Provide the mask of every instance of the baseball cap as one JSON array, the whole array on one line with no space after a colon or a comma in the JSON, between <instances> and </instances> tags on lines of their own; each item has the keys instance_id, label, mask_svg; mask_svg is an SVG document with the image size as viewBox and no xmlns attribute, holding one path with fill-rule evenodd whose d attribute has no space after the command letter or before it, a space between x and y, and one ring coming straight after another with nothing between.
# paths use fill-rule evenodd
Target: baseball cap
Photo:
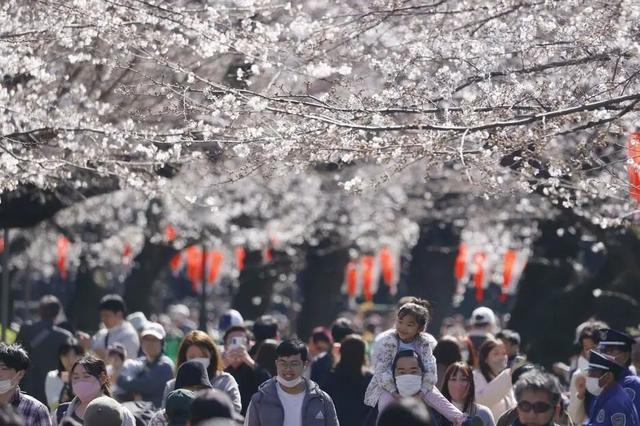
<instances>
[{"instance_id":1,"label":"baseball cap","mask_svg":"<svg viewBox=\"0 0 640 426\"><path fill-rule=\"evenodd\" d=\"M229 309L220 317L218 325L218 329L220 332L224 332L231 327L238 326L243 324L244 320L242 316L238 311L233 309Z\"/></svg>"},{"instance_id":2,"label":"baseball cap","mask_svg":"<svg viewBox=\"0 0 640 426\"><path fill-rule=\"evenodd\" d=\"M143 312L138 311L127 315L126 319L134 328L138 333L145 329L149 322Z\"/></svg>"},{"instance_id":3,"label":"baseball cap","mask_svg":"<svg viewBox=\"0 0 640 426\"><path fill-rule=\"evenodd\" d=\"M114 399L106 396L102 396L95 399L88 404L84 414L84 426L121 426L123 419L123 411L121 405Z\"/></svg>"},{"instance_id":4,"label":"baseball cap","mask_svg":"<svg viewBox=\"0 0 640 426\"><path fill-rule=\"evenodd\" d=\"M496 319L494 312L490 308L482 306L475 309L472 313L470 321L471 325L495 325Z\"/></svg>"},{"instance_id":5,"label":"baseball cap","mask_svg":"<svg viewBox=\"0 0 640 426\"><path fill-rule=\"evenodd\" d=\"M166 333L162 325L156 322L149 322L141 333L141 338L142 338L148 335L155 337L160 340L162 340L166 337Z\"/></svg>"},{"instance_id":6,"label":"baseball cap","mask_svg":"<svg viewBox=\"0 0 640 426\"><path fill-rule=\"evenodd\" d=\"M230 419L242 421L243 417L235 411L231 399L224 393L216 389L209 389L199 393L191 406L191 414L190 421L195 424L208 419Z\"/></svg>"},{"instance_id":7,"label":"baseball cap","mask_svg":"<svg viewBox=\"0 0 640 426\"><path fill-rule=\"evenodd\" d=\"M190 317L190 310L186 305L182 304L176 304L169 307L169 314L172 315L178 315L186 317Z\"/></svg>"},{"instance_id":8,"label":"baseball cap","mask_svg":"<svg viewBox=\"0 0 640 426\"><path fill-rule=\"evenodd\" d=\"M195 393L186 389L176 389L168 394L165 403L165 410L166 416L169 421L169 425L174 426L178 426L185 425L189 419L191 406L196 397Z\"/></svg>"}]
</instances>

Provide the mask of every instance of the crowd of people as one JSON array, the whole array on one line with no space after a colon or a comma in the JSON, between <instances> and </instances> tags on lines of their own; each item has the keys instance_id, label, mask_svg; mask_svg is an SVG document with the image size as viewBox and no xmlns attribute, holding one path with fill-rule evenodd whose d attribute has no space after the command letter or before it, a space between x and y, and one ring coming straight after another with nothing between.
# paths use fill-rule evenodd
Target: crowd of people
<instances>
[{"instance_id":1,"label":"crowd of people","mask_svg":"<svg viewBox=\"0 0 640 426\"><path fill-rule=\"evenodd\" d=\"M170 324L150 321L140 311L127 315L125 302L119 295L106 295L97 307L102 327L94 336L71 330L67 323L59 321L62 308L55 296L42 297L39 307L39 321L22 325L14 344L0 343L0 425L175 426L239 425L256 426L402 426L425 425L448 426L571 426L579 424L617 426L639 426L640 380L632 363L633 337L593 319L580 325L576 331L577 354L567 363L558 363L549 371L526 360L518 332L500 328L492 309L479 306L465 324L447 326L438 340L426 331L431 316L428 302L412 297L401 298L394 316L394 325L387 330L367 326L362 329L347 316L313 330L307 342L285 334L277 316L265 315L252 322L245 321L240 313L231 309L222 315L216 330L198 331L186 307L173 308L178 314ZM180 335L176 351L169 350L170 335Z\"/></svg>"}]
</instances>

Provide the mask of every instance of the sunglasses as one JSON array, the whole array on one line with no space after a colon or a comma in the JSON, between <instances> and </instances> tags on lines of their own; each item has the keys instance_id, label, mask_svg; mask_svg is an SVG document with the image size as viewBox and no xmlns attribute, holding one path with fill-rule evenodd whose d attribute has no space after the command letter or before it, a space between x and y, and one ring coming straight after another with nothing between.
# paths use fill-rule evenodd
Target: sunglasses
<instances>
[{"instance_id":1,"label":"sunglasses","mask_svg":"<svg viewBox=\"0 0 640 426\"><path fill-rule=\"evenodd\" d=\"M520 401L517 406L518 409L524 412L530 412L532 409L536 413L544 413L550 410L552 407L550 404L540 401L533 404L527 401Z\"/></svg>"}]
</instances>

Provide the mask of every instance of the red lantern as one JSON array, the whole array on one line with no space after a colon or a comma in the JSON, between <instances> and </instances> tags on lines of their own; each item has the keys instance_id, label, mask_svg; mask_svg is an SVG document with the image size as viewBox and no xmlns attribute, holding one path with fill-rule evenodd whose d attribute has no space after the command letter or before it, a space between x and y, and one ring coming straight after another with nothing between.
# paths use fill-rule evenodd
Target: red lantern
<instances>
[{"instance_id":1,"label":"red lantern","mask_svg":"<svg viewBox=\"0 0 640 426\"><path fill-rule=\"evenodd\" d=\"M273 250L271 246L265 248L262 253L264 263L270 263L273 259Z\"/></svg>"},{"instance_id":2,"label":"red lantern","mask_svg":"<svg viewBox=\"0 0 640 426\"><path fill-rule=\"evenodd\" d=\"M202 260L203 252L199 247L195 246L191 246L186 249L186 272L187 278L191 281L193 290L197 291L199 285L202 281L203 273L203 264Z\"/></svg>"},{"instance_id":3,"label":"red lantern","mask_svg":"<svg viewBox=\"0 0 640 426\"><path fill-rule=\"evenodd\" d=\"M165 237L168 242L171 242L175 240L177 236L177 232L175 228L171 225L170 224L166 226L165 231Z\"/></svg>"},{"instance_id":4,"label":"red lantern","mask_svg":"<svg viewBox=\"0 0 640 426\"><path fill-rule=\"evenodd\" d=\"M504 303L506 301L508 290L514 277L514 270L518 254L515 250L507 250L504 256L503 261L503 277L502 290L499 298L500 302Z\"/></svg>"},{"instance_id":5,"label":"red lantern","mask_svg":"<svg viewBox=\"0 0 640 426\"><path fill-rule=\"evenodd\" d=\"M475 295L478 302L482 301L484 297L484 291L486 275L486 261L487 257L484 252L475 253L473 259L475 268L474 281L476 293Z\"/></svg>"},{"instance_id":6,"label":"red lantern","mask_svg":"<svg viewBox=\"0 0 640 426\"><path fill-rule=\"evenodd\" d=\"M207 277L207 283L211 285L215 283L218 277L223 260L223 252L216 250L214 250L208 253L207 266L208 270Z\"/></svg>"},{"instance_id":7,"label":"red lantern","mask_svg":"<svg viewBox=\"0 0 640 426\"><path fill-rule=\"evenodd\" d=\"M632 163L628 165L630 192L631 197L640 203L640 132L636 132L631 134L627 144L627 154Z\"/></svg>"},{"instance_id":8,"label":"red lantern","mask_svg":"<svg viewBox=\"0 0 640 426\"><path fill-rule=\"evenodd\" d=\"M245 247L237 247L235 250L235 255L236 267L239 272L240 272L245 268L245 264L246 252L244 248Z\"/></svg>"},{"instance_id":9,"label":"red lantern","mask_svg":"<svg viewBox=\"0 0 640 426\"><path fill-rule=\"evenodd\" d=\"M68 277L68 251L70 243L69 239L64 236L59 236L57 242L57 265L60 276L62 280L66 281Z\"/></svg>"},{"instance_id":10,"label":"red lantern","mask_svg":"<svg viewBox=\"0 0 640 426\"><path fill-rule=\"evenodd\" d=\"M374 292L374 256L363 256L361 259L362 274L363 290L364 299L367 301L372 301Z\"/></svg>"},{"instance_id":11,"label":"red lantern","mask_svg":"<svg viewBox=\"0 0 640 426\"><path fill-rule=\"evenodd\" d=\"M358 276L357 265L355 261L350 261L347 265L345 274L346 278L346 291L349 298L355 298L357 294L357 282Z\"/></svg>"},{"instance_id":12,"label":"red lantern","mask_svg":"<svg viewBox=\"0 0 640 426\"><path fill-rule=\"evenodd\" d=\"M462 242L459 247L458 254L455 260L454 269L454 276L458 282L465 277L466 273L467 249L466 243Z\"/></svg>"}]
</instances>

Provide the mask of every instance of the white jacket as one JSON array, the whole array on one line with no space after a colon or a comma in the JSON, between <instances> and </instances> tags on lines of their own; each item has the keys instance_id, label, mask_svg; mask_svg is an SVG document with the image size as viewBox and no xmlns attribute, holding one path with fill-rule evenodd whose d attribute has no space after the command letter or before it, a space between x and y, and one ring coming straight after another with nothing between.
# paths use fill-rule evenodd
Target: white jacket
<instances>
[{"instance_id":1,"label":"white jacket","mask_svg":"<svg viewBox=\"0 0 640 426\"><path fill-rule=\"evenodd\" d=\"M374 374L365 394L364 403L369 406L375 407L383 391L391 393L396 392L396 388L392 370L392 364L395 357L398 352L399 340L397 333L394 330L384 335L375 345L372 363L374 367ZM415 342L416 351L420 356L422 360L424 368L422 390L425 394L431 391L437 380L436 361L432 351L433 341L433 337L428 334L423 332L418 335Z\"/></svg>"},{"instance_id":2,"label":"white jacket","mask_svg":"<svg viewBox=\"0 0 640 426\"><path fill-rule=\"evenodd\" d=\"M506 369L495 378L488 383L480 370L474 370L473 373L475 388L475 402L479 404L487 406L492 412L495 419L499 419L502 414L513 408L517 405L515 398L511 381L511 369Z\"/></svg>"}]
</instances>

